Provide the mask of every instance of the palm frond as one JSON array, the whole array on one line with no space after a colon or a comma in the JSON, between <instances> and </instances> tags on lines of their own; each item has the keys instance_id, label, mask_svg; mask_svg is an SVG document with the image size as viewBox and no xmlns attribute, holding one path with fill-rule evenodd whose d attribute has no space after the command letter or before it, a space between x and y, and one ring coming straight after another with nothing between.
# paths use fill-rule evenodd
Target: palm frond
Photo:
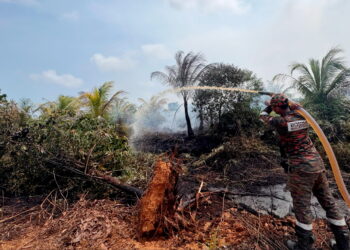
<instances>
[{"instance_id":1,"label":"palm frond","mask_svg":"<svg viewBox=\"0 0 350 250\"><path fill-rule=\"evenodd\" d=\"M156 72L152 72L151 75L151 80L156 79L157 79L163 82L163 83L167 83L169 79L169 77L166 73L159 71L154 71Z\"/></svg>"},{"instance_id":2,"label":"palm frond","mask_svg":"<svg viewBox=\"0 0 350 250\"><path fill-rule=\"evenodd\" d=\"M297 63L293 63L290 67L291 69L290 71L292 76L295 70L299 71L299 72L305 79L305 80L309 82L310 84L315 86L315 80L313 75L305 64Z\"/></svg>"},{"instance_id":3,"label":"palm frond","mask_svg":"<svg viewBox=\"0 0 350 250\"><path fill-rule=\"evenodd\" d=\"M310 59L309 62L309 63L313 77L314 88L317 90L320 90L321 84L321 71L319 61L314 59Z\"/></svg>"},{"instance_id":4,"label":"palm frond","mask_svg":"<svg viewBox=\"0 0 350 250\"><path fill-rule=\"evenodd\" d=\"M120 90L122 91L118 91L112 95L112 96L103 106L101 112L102 114L105 113L105 112L118 97L119 96L122 94L124 94L127 92Z\"/></svg>"},{"instance_id":5,"label":"palm frond","mask_svg":"<svg viewBox=\"0 0 350 250\"><path fill-rule=\"evenodd\" d=\"M338 87L341 87L342 84L348 82L345 80L349 79L350 73L350 69L346 69L340 72L339 73L330 84L328 88L325 91L326 97L329 94Z\"/></svg>"},{"instance_id":6,"label":"palm frond","mask_svg":"<svg viewBox=\"0 0 350 250\"><path fill-rule=\"evenodd\" d=\"M330 84L338 72L342 70L346 69L344 58L342 57L336 56L340 53L344 51L338 48L332 48L322 60L322 75L321 73L322 84L321 88L327 88Z\"/></svg>"},{"instance_id":7,"label":"palm frond","mask_svg":"<svg viewBox=\"0 0 350 250\"><path fill-rule=\"evenodd\" d=\"M113 87L114 82L112 81L107 81L109 82L105 82L102 86L98 88L98 93L100 97L101 101L102 102L103 102L107 101L108 95Z\"/></svg>"}]
</instances>

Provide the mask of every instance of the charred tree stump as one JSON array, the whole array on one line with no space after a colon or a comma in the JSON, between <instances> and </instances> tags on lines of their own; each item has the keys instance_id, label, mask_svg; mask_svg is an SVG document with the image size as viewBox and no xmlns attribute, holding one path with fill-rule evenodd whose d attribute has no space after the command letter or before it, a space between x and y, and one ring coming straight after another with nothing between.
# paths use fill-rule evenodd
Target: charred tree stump
<instances>
[{"instance_id":1,"label":"charred tree stump","mask_svg":"<svg viewBox=\"0 0 350 250\"><path fill-rule=\"evenodd\" d=\"M173 219L176 209L176 185L179 175L179 171L177 171L171 162L165 162L160 160L155 164L153 176L139 203L139 237L152 236L164 233L166 230L167 218Z\"/></svg>"}]
</instances>

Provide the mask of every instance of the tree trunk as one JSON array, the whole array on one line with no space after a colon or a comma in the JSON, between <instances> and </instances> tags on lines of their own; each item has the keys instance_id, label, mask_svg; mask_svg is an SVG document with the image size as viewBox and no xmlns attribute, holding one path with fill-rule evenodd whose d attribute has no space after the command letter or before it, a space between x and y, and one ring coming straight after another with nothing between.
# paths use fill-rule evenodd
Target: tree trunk
<instances>
[{"instance_id":1,"label":"tree trunk","mask_svg":"<svg viewBox=\"0 0 350 250\"><path fill-rule=\"evenodd\" d=\"M191 123L190 118L188 112L188 106L187 99L185 96L183 97L184 101L185 116L187 125L188 137L194 137L194 133L192 127L191 128Z\"/></svg>"},{"instance_id":2,"label":"tree trunk","mask_svg":"<svg viewBox=\"0 0 350 250\"><path fill-rule=\"evenodd\" d=\"M199 131L203 131L204 129L204 122L203 111L202 107L200 107L199 112L200 125L199 126Z\"/></svg>"},{"instance_id":3,"label":"tree trunk","mask_svg":"<svg viewBox=\"0 0 350 250\"><path fill-rule=\"evenodd\" d=\"M140 237L147 236L153 236L159 234L163 234L167 228L167 224L173 219L176 208L175 201L176 203L176 184L178 180L179 174L175 169L170 162L166 162L159 160L156 164L154 169L153 176L139 203L139 220L138 231Z\"/></svg>"},{"instance_id":4,"label":"tree trunk","mask_svg":"<svg viewBox=\"0 0 350 250\"><path fill-rule=\"evenodd\" d=\"M218 125L219 129L221 125L222 120L221 122L222 112L222 107L221 103L219 107L218 120Z\"/></svg>"}]
</instances>

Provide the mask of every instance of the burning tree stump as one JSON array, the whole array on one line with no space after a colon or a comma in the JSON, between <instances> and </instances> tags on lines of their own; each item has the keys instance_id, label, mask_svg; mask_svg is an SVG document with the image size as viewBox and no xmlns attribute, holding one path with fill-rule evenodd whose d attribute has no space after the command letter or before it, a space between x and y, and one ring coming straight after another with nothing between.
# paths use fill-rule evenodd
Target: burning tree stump
<instances>
[{"instance_id":1,"label":"burning tree stump","mask_svg":"<svg viewBox=\"0 0 350 250\"><path fill-rule=\"evenodd\" d=\"M173 218L176 208L176 184L179 176L178 172L170 162L166 162L159 160L155 166L153 176L149 184L147 189L141 199L139 205L140 205L139 214L139 236L150 236L163 233L166 229L166 224L167 218Z\"/></svg>"}]
</instances>

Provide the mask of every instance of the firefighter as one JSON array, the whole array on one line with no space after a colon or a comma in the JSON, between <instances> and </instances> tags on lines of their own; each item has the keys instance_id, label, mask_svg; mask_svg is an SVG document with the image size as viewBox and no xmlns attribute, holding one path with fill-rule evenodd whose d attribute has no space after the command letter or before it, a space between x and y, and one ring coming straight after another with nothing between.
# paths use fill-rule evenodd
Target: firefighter
<instances>
[{"instance_id":1,"label":"firefighter","mask_svg":"<svg viewBox=\"0 0 350 250\"><path fill-rule=\"evenodd\" d=\"M336 245L334 248L340 250L349 250L349 230L345 221L344 217L341 213L330 190L326 175L323 161L313 144L308 134L308 124L306 120L295 111L301 107L297 104L289 105L288 99L283 94L275 94L267 104L267 106L260 115L260 119L265 123L275 128L279 134L280 140L280 146L285 153L286 159L282 159L283 165L288 175L288 184L293 200L293 209L295 213L296 221L295 229L297 241L288 240L287 245L289 249L313 249L313 244L315 240L312 231L312 224L313 218L310 207L312 194L317 198L322 207L326 212L327 219L331 229L335 237ZM281 116L273 117L269 115L273 111Z\"/></svg>"}]
</instances>

